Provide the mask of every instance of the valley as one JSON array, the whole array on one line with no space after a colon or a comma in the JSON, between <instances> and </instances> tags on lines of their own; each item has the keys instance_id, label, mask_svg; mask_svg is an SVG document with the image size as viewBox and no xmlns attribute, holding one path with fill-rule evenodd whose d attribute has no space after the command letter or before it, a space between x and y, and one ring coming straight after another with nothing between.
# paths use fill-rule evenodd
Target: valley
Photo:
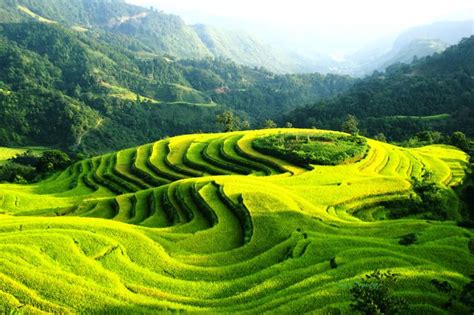
<instances>
[{"instance_id":1,"label":"valley","mask_svg":"<svg viewBox=\"0 0 474 315\"><path fill-rule=\"evenodd\" d=\"M474 27L462 9L454 20L432 20L436 16L450 16L448 11L462 8L462 2L429 4L420 9L420 3L384 2L382 7L363 0L334 6L334 2L277 3L237 2L141 0L1 0L0 5L0 314L368 314L471 314L474 310ZM271 44L254 36L254 31L279 39ZM384 34L382 39L369 43L377 34ZM191 19L198 15L210 17L202 20Z\"/></svg>"}]
</instances>

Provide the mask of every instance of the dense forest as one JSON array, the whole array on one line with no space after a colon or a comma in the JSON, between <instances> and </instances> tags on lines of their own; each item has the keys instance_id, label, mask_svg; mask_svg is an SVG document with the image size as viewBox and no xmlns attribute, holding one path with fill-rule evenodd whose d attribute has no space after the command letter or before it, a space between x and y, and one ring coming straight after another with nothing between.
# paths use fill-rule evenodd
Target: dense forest
<instances>
[{"instance_id":1,"label":"dense forest","mask_svg":"<svg viewBox=\"0 0 474 315\"><path fill-rule=\"evenodd\" d=\"M301 57L273 47L242 31L232 31L216 28L206 25L188 25L178 16L162 12L153 8L146 8L132 5L120 0L2 0L0 4L0 23L6 23L26 21L33 19L49 23L58 23L66 27L83 32L94 30L99 30L114 34L138 39L139 43L125 43L128 49L145 54L167 54L182 59L228 58L237 63L253 67L262 66L275 72L282 73L306 72L314 67Z\"/></svg>"},{"instance_id":2,"label":"dense forest","mask_svg":"<svg viewBox=\"0 0 474 315\"><path fill-rule=\"evenodd\" d=\"M281 126L310 127L339 130L348 113L360 120L361 134L371 136L383 134L389 141L402 141L421 131L432 130L448 134L459 130L473 137L474 71L474 37L469 38L439 54L414 60L413 64L396 64L363 79L330 74L276 74L262 67L248 67L204 53L201 59L185 59L169 54L168 44L188 52L195 48L185 46L190 42L183 37L176 43L150 45L154 40L177 26L176 18L156 11L129 5L122 1L88 0L63 1L9 0L0 5L0 146L38 145L52 146L74 152L97 153L135 145L178 134L221 130L215 118L228 110L247 128L261 128L272 119ZM144 10L155 18L139 22L123 18L141 14ZM157 29L162 30L163 34L149 33ZM154 25L159 21L164 25Z\"/></svg>"},{"instance_id":3,"label":"dense forest","mask_svg":"<svg viewBox=\"0 0 474 315\"><path fill-rule=\"evenodd\" d=\"M403 140L418 132L425 130L432 130L449 133L459 130L470 136L474 135L474 61L474 36L463 40L458 45L452 46L442 53L427 57L414 60L413 64L395 64L387 68L385 72L375 72L370 76L358 81L345 93L336 97L318 102L295 110L285 116L281 122L288 121L299 127L312 127L332 129L339 129L347 114L355 115L360 122L360 127L363 134L371 136L382 133L390 140Z\"/></svg>"},{"instance_id":4,"label":"dense forest","mask_svg":"<svg viewBox=\"0 0 474 315\"><path fill-rule=\"evenodd\" d=\"M216 59L194 60L176 60L169 56L144 56L127 48L140 42L121 35L103 31L78 32L55 24L31 22L27 23L6 23L0 25L0 66L3 70L0 74L0 125L5 127L0 130L0 145L54 145L74 151L97 152L130 146L175 134L217 130L215 116L229 108L250 122L250 127L259 127L265 119L276 119L283 113L301 104L335 95L346 90L353 84L354 80L346 76L312 74L302 75L277 75L262 68L252 68L238 65L228 60Z\"/></svg>"}]
</instances>

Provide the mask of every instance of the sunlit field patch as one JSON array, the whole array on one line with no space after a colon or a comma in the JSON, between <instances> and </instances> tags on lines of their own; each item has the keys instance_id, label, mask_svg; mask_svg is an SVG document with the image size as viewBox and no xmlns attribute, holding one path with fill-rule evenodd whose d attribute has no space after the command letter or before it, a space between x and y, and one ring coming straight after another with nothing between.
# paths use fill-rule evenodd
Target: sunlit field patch
<instances>
[{"instance_id":1,"label":"sunlit field patch","mask_svg":"<svg viewBox=\"0 0 474 315\"><path fill-rule=\"evenodd\" d=\"M468 156L453 147L441 146L406 149L364 138L351 143L349 135L329 131L288 129L272 129L220 134L197 134L177 137L84 160L40 183L29 185L1 184L0 192L0 312L50 313L159 313L163 312L262 313L266 312L326 314L336 309L344 313L350 312L350 288L354 281L376 269L391 270L401 275L395 292L409 301L411 313L444 313L445 296L430 283L432 279L448 281L458 293L469 280L474 260L467 244L474 236L472 231L458 227L451 221L426 220L415 216L403 216L396 220L390 218L402 209L395 206L410 203L414 197L413 178L421 180L428 175L448 190L463 183ZM346 156L336 165L321 165L313 160L304 165L285 155L286 148L331 159L344 152ZM261 139L275 141L279 152L257 150ZM416 243L406 246L399 243L402 236L416 233ZM463 314L469 310L455 300L449 312ZM295 134L307 140L292 141Z\"/></svg>"}]
</instances>

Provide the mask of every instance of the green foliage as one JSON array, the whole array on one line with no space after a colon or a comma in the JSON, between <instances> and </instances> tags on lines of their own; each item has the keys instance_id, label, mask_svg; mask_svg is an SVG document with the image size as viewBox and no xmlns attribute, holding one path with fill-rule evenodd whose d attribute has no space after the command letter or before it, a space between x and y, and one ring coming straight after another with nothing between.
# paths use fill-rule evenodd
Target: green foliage
<instances>
[{"instance_id":1,"label":"green foliage","mask_svg":"<svg viewBox=\"0 0 474 315\"><path fill-rule=\"evenodd\" d=\"M354 115L347 115L346 119L345 120L342 124L341 126L341 130L352 135L356 135L360 132L359 131L358 127L359 123L357 119Z\"/></svg>"},{"instance_id":2,"label":"green foliage","mask_svg":"<svg viewBox=\"0 0 474 315\"><path fill-rule=\"evenodd\" d=\"M249 129L250 127L249 122L245 120L243 120L238 116L231 111L227 110L222 113L216 115L216 120L217 124L221 126L222 130L225 132L229 132L242 130Z\"/></svg>"},{"instance_id":3,"label":"green foliage","mask_svg":"<svg viewBox=\"0 0 474 315\"><path fill-rule=\"evenodd\" d=\"M397 280L399 275L389 271L383 272L376 270L375 271L367 275L358 282L356 282L350 291L352 295L352 300L351 309L356 312L369 315L380 314L402 314L408 309L408 305L405 299L393 295L393 288Z\"/></svg>"},{"instance_id":4,"label":"green foliage","mask_svg":"<svg viewBox=\"0 0 474 315\"><path fill-rule=\"evenodd\" d=\"M218 112L230 110L258 125L269 117L274 118L284 111L295 106L296 100L303 102L331 96L349 87L354 81L347 77L315 74L307 75L276 75L263 69L255 69L237 65L227 60L171 61L168 57L150 53L144 58L141 53L148 48L138 39L134 39L106 29L95 29L84 33L71 30L58 25L38 23L13 23L0 25L0 38L0 96L0 126L9 126L0 129L0 145L37 145L58 146L64 149L90 153L110 150L152 141L162 136L203 131L215 131L215 116ZM70 7L69 3L60 1L50 5L55 9L35 12L49 17L63 6ZM89 8L85 16L96 14L98 9L112 4L98 4ZM242 122L240 129L248 129L250 122ZM37 0L27 5L43 6ZM91 19L96 23L102 17L98 16ZM84 16L72 16L73 20Z\"/></svg>"},{"instance_id":5,"label":"green foliage","mask_svg":"<svg viewBox=\"0 0 474 315\"><path fill-rule=\"evenodd\" d=\"M411 65L395 65L388 68L384 74L376 72L372 75L358 81L347 91L330 100L323 100L311 105L297 109L285 116L283 121L291 121L296 127L307 127L316 126L323 129L335 129L340 127L344 120L347 113L355 115L360 121L360 128L362 133L371 135L383 132L390 141L399 141L407 139L418 132L425 130L433 130L448 134L459 130L470 136L474 136L474 117L472 104L474 104L474 69L470 60L474 60L474 36L463 40L457 45L450 47L445 51L432 57L421 58L415 63Z\"/></svg>"},{"instance_id":6,"label":"green foliage","mask_svg":"<svg viewBox=\"0 0 474 315\"><path fill-rule=\"evenodd\" d=\"M368 148L366 139L360 137L329 134L301 135L294 134L286 134L282 135L275 135L257 138L252 144L255 149L263 153L276 156L302 166L310 168L309 164L328 165L336 165L360 159L366 154Z\"/></svg>"},{"instance_id":7,"label":"green foliage","mask_svg":"<svg viewBox=\"0 0 474 315\"><path fill-rule=\"evenodd\" d=\"M25 184L25 183L37 181L46 177L54 172L66 169L66 168L72 164L72 159L64 152L58 150L46 151L39 153L34 152L30 149L25 152L17 155L9 160L4 165L0 165L0 181L19 183Z\"/></svg>"},{"instance_id":8,"label":"green foliage","mask_svg":"<svg viewBox=\"0 0 474 315\"><path fill-rule=\"evenodd\" d=\"M460 301L467 306L468 306L471 312L474 312L474 281L471 281L463 287L460 298Z\"/></svg>"},{"instance_id":9,"label":"green foliage","mask_svg":"<svg viewBox=\"0 0 474 315\"><path fill-rule=\"evenodd\" d=\"M276 128L278 127L276 123L272 120L268 119L270 120L265 120L263 124L263 128L266 129L271 129Z\"/></svg>"},{"instance_id":10,"label":"green foliage","mask_svg":"<svg viewBox=\"0 0 474 315\"><path fill-rule=\"evenodd\" d=\"M455 146L466 152L469 152L469 142L467 139L465 134L459 131L456 131L451 135L450 140L449 139L451 145Z\"/></svg>"},{"instance_id":11,"label":"green foliage","mask_svg":"<svg viewBox=\"0 0 474 315\"><path fill-rule=\"evenodd\" d=\"M413 181L413 188L419 198L414 202L412 210L416 213L421 213L426 212L430 213L430 216L437 219L454 220L458 220L460 217L458 204L454 192L443 185L434 181L428 177L421 180L415 179Z\"/></svg>"},{"instance_id":12,"label":"green foliage","mask_svg":"<svg viewBox=\"0 0 474 315\"><path fill-rule=\"evenodd\" d=\"M32 166L28 165L24 165L16 163L9 163L0 166L0 182L9 182L23 184L33 181L37 178L36 168Z\"/></svg>"},{"instance_id":13,"label":"green foliage","mask_svg":"<svg viewBox=\"0 0 474 315\"><path fill-rule=\"evenodd\" d=\"M416 233L410 233L405 235L400 238L399 244L402 245L406 246L414 244L417 242L417 237Z\"/></svg>"},{"instance_id":14,"label":"green foliage","mask_svg":"<svg viewBox=\"0 0 474 315\"><path fill-rule=\"evenodd\" d=\"M72 162L71 158L64 152L57 150L52 151L47 151L43 152L36 165L37 170L42 173L52 172L55 171L62 170L68 167Z\"/></svg>"},{"instance_id":15,"label":"green foliage","mask_svg":"<svg viewBox=\"0 0 474 315\"><path fill-rule=\"evenodd\" d=\"M373 138L378 141L385 142L387 142L387 140L386 136L382 133L377 133L379 134L376 134Z\"/></svg>"}]
</instances>

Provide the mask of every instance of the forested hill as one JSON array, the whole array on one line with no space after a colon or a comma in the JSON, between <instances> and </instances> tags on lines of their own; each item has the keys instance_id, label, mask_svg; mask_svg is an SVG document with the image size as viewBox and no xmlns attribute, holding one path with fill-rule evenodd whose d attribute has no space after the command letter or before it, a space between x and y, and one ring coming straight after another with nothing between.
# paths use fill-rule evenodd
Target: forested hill
<instances>
[{"instance_id":1,"label":"forested hill","mask_svg":"<svg viewBox=\"0 0 474 315\"><path fill-rule=\"evenodd\" d=\"M408 137L421 130L435 130L448 133L458 130L466 133L470 136L474 136L474 36L462 40L458 45L450 47L443 53L417 60L412 65L398 64L390 66L384 73L376 72L372 75L358 82L347 92L330 100L321 101L311 105L296 109L285 117L282 121L289 121L298 126L338 129L347 114L355 115L361 122L362 132L368 135L374 135L382 132L391 140L400 140Z\"/></svg>"},{"instance_id":2,"label":"forested hill","mask_svg":"<svg viewBox=\"0 0 474 315\"><path fill-rule=\"evenodd\" d=\"M44 22L0 23L0 145L39 145L56 146L76 151L101 152L144 143L168 135L216 130L215 116L228 108L250 122L252 127L259 127L265 119L273 119L300 104L332 96L349 88L354 80L345 76L312 74L304 75L277 75L264 69L241 66L229 61L219 59L189 60L176 60L172 57L147 54L129 47L141 47L146 44L135 38L98 29L92 30L72 29L59 24Z\"/></svg>"},{"instance_id":3,"label":"forested hill","mask_svg":"<svg viewBox=\"0 0 474 315\"><path fill-rule=\"evenodd\" d=\"M80 31L94 30L98 29L116 34L134 37L140 41L140 45L129 45L128 49L147 54L168 54L181 59L192 59L199 60L204 58L219 57L228 58L237 63L249 66L262 66L277 73L302 72L308 68L306 62L268 45L242 32L233 32L226 30L220 30L205 26L198 26L194 27L186 24L179 16L172 15L156 10L128 4L123 1L113 0L1 0L0 5L0 22L15 22L37 20L49 23L56 23Z\"/></svg>"}]
</instances>

